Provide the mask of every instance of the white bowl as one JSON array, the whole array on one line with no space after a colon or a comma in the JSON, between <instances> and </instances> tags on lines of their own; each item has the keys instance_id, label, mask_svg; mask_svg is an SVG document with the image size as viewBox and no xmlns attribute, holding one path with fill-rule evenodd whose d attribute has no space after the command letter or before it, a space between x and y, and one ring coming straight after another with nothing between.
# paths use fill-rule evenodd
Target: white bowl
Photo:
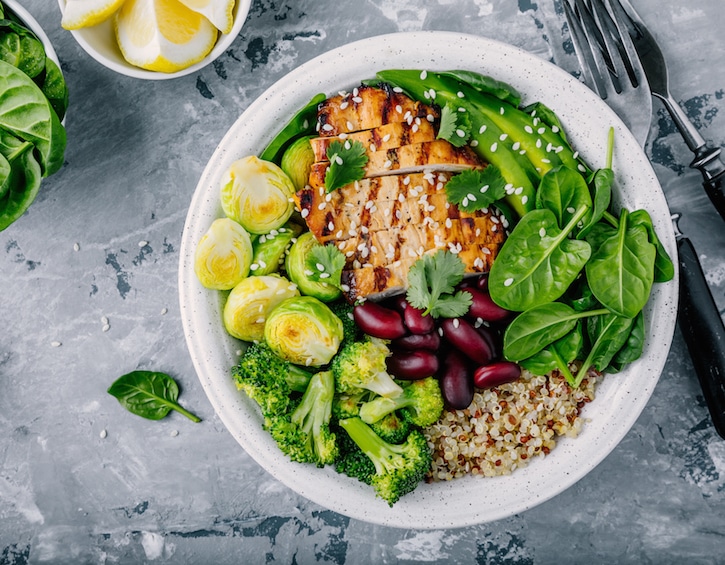
<instances>
[{"instance_id":1,"label":"white bowl","mask_svg":"<svg viewBox=\"0 0 725 565\"><path fill-rule=\"evenodd\" d=\"M20 3L15 0L3 0L3 5L17 16L38 38L42 43L45 49L46 55L50 58L60 67L60 62L50 40L42 28L34 18Z\"/></svg>"},{"instance_id":2,"label":"white bowl","mask_svg":"<svg viewBox=\"0 0 725 565\"><path fill-rule=\"evenodd\" d=\"M560 68L520 49L480 37L444 32L418 32L387 35L358 41L322 55L297 68L266 91L233 124L208 163L193 197L182 237L179 270L179 287L181 315L188 347L198 376L218 416L245 450L271 474L298 493L323 506L350 517L392 527L427 529L459 527L506 518L535 506L565 490L588 473L613 450L635 422L650 397L662 371L672 339L676 318L678 280L656 285L645 309L647 338L642 357L619 374L605 377L598 387L596 400L586 406L582 414L586 420L579 438L561 438L552 453L507 476L492 478L467 478L422 485L391 507L375 496L372 488L332 470L288 461L265 430L257 406L236 389L229 372L237 362L240 343L224 332L221 317L222 293L203 288L194 274L194 247L214 219L222 215L219 195L221 175L234 160L249 154L258 154L293 114L319 92L331 94L350 89L382 69L411 68L434 70L470 69L510 83L523 94L525 103L541 101L555 111L561 120L572 144L593 168L605 165L609 127L615 127L615 202L630 209L647 208L669 254L677 256L667 203L649 161L626 126L596 95Z\"/></svg>"},{"instance_id":3,"label":"white bowl","mask_svg":"<svg viewBox=\"0 0 725 565\"><path fill-rule=\"evenodd\" d=\"M193 73L209 64L226 51L236 38L245 22L252 0L236 0L233 12L234 20L233 28L229 34L220 34L219 38L213 49L205 58L191 66L173 73L168 73L146 70L132 65L125 60L118 45L113 28L113 16L107 20L95 26L76 30L70 32L82 48L95 60L106 67L121 74L135 78L154 80L162 80L180 77ZM58 0L61 12L64 11L66 0Z\"/></svg>"}]
</instances>

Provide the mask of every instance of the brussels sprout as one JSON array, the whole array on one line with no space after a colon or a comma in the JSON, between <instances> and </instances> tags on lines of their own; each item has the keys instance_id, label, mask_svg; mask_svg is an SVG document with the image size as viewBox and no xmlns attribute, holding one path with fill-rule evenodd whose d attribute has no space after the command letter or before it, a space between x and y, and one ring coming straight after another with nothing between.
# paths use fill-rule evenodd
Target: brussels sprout
<instances>
[{"instance_id":1,"label":"brussels sprout","mask_svg":"<svg viewBox=\"0 0 725 565\"><path fill-rule=\"evenodd\" d=\"M282 358L294 364L319 367L328 363L337 352L343 337L343 328L341 320L322 302L311 296L299 296L284 300L269 314L264 329L264 338L272 350Z\"/></svg>"},{"instance_id":2,"label":"brussels sprout","mask_svg":"<svg viewBox=\"0 0 725 565\"><path fill-rule=\"evenodd\" d=\"M284 226L267 234L259 236L253 245L254 254L250 268L252 275L267 275L278 271L280 266L284 264L285 254L292 244L295 238L301 233L302 229L300 225L290 222Z\"/></svg>"},{"instance_id":3,"label":"brussels sprout","mask_svg":"<svg viewBox=\"0 0 725 565\"><path fill-rule=\"evenodd\" d=\"M299 295L297 287L286 278L276 275L249 277L241 281L228 295L223 312L223 322L228 333L234 337L246 341L261 341L264 337L265 322L270 312L279 304L286 299Z\"/></svg>"},{"instance_id":4,"label":"brussels sprout","mask_svg":"<svg viewBox=\"0 0 725 565\"><path fill-rule=\"evenodd\" d=\"M221 218L215 220L199 241L195 251L194 269L197 276L202 285L210 289L227 290L234 288L240 281L248 276L252 259L253 249L250 237L246 230L236 222L227 218Z\"/></svg>"},{"instance_id":5,"label":"brussels sprout","mask_svg":"<svg viewBox=\"0 0 725 565\"><path fill-rule=\"evenodd\" d=\"M255 234L265 234L282 226L290 217L294 209L293 197L295 190L291 180L276 164L261 160L255 156L248 156L233 163L223 176L221 184L221 202L224 213L229 217L237 221L249 232Z\"/></svg>"},{"instance_id":6,"label":"brussels sprout","mask_svg":"<svg viewBox=\"0 0 725 565\"><path fill-rule=\"evenodd\" d=\"M292 245L285 261L285 268L290 279L298 285L302 294L306 295L313 296L324 302L330 302L340 297L342 293L340 289L333 285L325 282L320 282L312 280L306 266L306 259L313 247L321 245L315 238L311 232L306 232L297 238L297 241Z\"/></svg>"},{"instance_id":7,"label":"brussels sprout","mask_svg":"<svg viewBox=\"0 0 725 565\"><path fill-rule=\"evenodd\" d=\"M304 189L308 183L311 167L315 160L315 156L309 141L312 137L301 137L294 142L285 150L280 163L281 168L289 177L292 181L297 191Z\"/></svg>"}]
</instances>

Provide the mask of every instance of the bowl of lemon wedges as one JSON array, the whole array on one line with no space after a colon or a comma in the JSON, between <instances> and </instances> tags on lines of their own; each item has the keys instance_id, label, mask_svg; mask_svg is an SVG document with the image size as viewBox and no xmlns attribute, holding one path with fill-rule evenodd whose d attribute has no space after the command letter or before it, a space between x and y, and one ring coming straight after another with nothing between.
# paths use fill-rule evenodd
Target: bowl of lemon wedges
<instances>
[{"instance_id":1,"label":"bowl of lemon wedges","mask_svg":"<svg viewBox=\"0 0 725 565\"><path fill-rule=\"evenodd\" d=\"M131 77L156 80L180 77L194 72L216 59L229 47L239 33L249 11L251 0L58 0L62 14L61 26L70 31L83 49L95 60L112 70Z\"/></svg>"}]
</instances>

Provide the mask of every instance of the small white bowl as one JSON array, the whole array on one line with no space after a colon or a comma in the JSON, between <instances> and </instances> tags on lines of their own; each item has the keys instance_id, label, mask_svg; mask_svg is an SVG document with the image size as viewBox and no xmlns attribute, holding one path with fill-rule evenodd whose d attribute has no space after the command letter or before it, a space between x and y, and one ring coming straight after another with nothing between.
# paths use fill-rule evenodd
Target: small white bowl
<instances>
[{"instance_id":1,"label":"small white bowl","mask_svg":"<svg viewBox=\"0 0 725 565\"><path fill-rule=\"evenodd\" d=\"M100 24L95 26L76 30L70 32L82 48L95 60L106 67L121 74L136 78L152 80L162 80L180 77L193 73L209 64L220 56L232 43L239 33L246 19L252 0L236 0L233 12L234 22L233 28L229 34L221 34L216 44L212 50L205 58L191 66L173 73L168 73L146 70L132 65L125 60L118 45L113 28L113 16ZM65 8L66 0L57 0L62 13Z\"/></svg>"},{"instance_id":2,"label":"small white bowl","mask_svg":"<svg viewBox=\"0 0 725 565\"><path fill-rule=\"evenodd\" d=\"M47 56L55 62L60 69L60 62L50 40L40 25L34 18L20 3L15 0L3 0L3 4L6 9L12 12L36 35L43 45Z\"/></svg>"}]
</instances>

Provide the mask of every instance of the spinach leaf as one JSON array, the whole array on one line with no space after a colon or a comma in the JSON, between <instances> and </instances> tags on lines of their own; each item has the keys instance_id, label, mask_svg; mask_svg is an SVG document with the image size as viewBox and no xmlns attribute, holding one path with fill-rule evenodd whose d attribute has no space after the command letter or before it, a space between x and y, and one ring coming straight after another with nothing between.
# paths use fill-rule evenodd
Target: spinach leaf
<instances>
[{"instance_id":1,"label":"spinach leaf","mask_svg":"<svg viewBox=\"0 0 725 565\"><path fill-rule=\"evenodd\" d=\"M41 90L49 101L61 121L63 119L68 106L69 94L66 82L61 71L55 62L51 58L46 58L44 79L41 85Z\"/></svg>"},{"instance_id":2,"label":"spinach leaf","mask_svg":"<svg viewBox=\"0 0 725 565\"><path fill-rule=\"evenodd\" d=\"M608 168L599 169L594 173L592 182L593 188L593 208L591 216L588 223L586 223L577 236L580 239L584 238L594 225L599 221L610 206L613 180L614 178L612 169Z\"/></svg>"},{"instance_id":3,"label":"spinach leaf","mask_svg":"<svg viewBox=\"0 0 725 565\"><path fill-rule=\"evenodd\" d=\"M0 59L16 67L31 78L38 76L45 68L45 61L46 55L44 47L38 38L27 28L12 21L3 19L0 23Z\"/></svg>"},{"instance_id":4,"label":"spinach leaf","mask_svg":"<svg viewBox=\"0 0 725 565\"><path fill-rule=\"evenodd\" d=\"M21 139L31 142L37 151L42 171L44 176L54 173L62 166L66 142L65 130L48 100L35 83L24 73L4 61L0 61L0 128L4 129Z\"/></svg>"},{"instance_id":5,"label":"spinach leaf","mask_svg":"<svg viewBox=\"0 0 725 565\"><path fill-rule=\"evenodd\" d=\"M569 288L562 299L562 301L571 306L576 312L582 312L602 307L594 296L590 288L585 276L580 276Z\"/></svg>"},{"instance_id":6,"label":"spinach leaf","mask_svg":"<svg viewBox=\"0 0 725 565\"><path fill-rule=\"evenodd\" d=\"M565 304L557 302L551 302L530 309L518 315L510 324L504 334L504 356L511 361L520 361L531 357L549 345L566 335L574 329L579 319L608 313L607 309L602 309L585 312L577 312Z\"/></svg>"},{"instance_id":7,"label":"spinach leaf","mask_svg":"<svg viewBox=\"0 0 725 565\"><path fill-rule=\"evenodd\" d=\"M629 226L627 209L621 213L618 230L603 240L599 246L588 237L587 239L595 250L585 268L588 281L594 295L604 307L616 314L628 318L634 318L641 310L649 298L654 276L655 247L649 241L646 229L642 225Z\"/></svg>"},{"instance_id":8,"label":"spinach leaf","mask_svg":"<svg viewBox=\"0 0 725 565\"><path fill-rule=\"evenodd\" d=\"M312 98L304 107L297 112L277 135L271 141L260 155L260 159L274 162L278 164L286 147L297 138L306 135L314 134L317 115L318 105L328 97L325 94L319 93Z\"/></svg>"},{"instance_id":9,"label":"spinach leaf","mask_svg":"<svg viewBox=\"0 0 725 565\"><path fill-rule=\"evenodd\" d=\"M0 231L4 230L24 213L36 197L40 187L42 175L40 166L31 150L26 150L11 161L11 170L6 191L0 199Z\"/></svg>"},{"instance_id":10,"label":"spinach leaf","mask_svg":"<svg viewBox=\"0 0 725 565\"><path fill-rule=\"evenodd\" d=\"M523 360L519 362L520 365L534 374L543 376L552 371L558 369L572 386L575 380L569 369L568 364L578 358L581 353L583 345L583 337L581 325L581 321L578 321L573 331L546 347L531 357Z\"/></svg>"},{"instance_id":11,"label":"spinach leaf","mask_svg":"<svg viewBox=\"0 0 725 565\"><path fill-rule=\"evenodd\" d=\"M613 373L618 372L627 364L636 361L642 354L644 348L645 332L644 316L641 311L634 320L629 334L625 343L622 347L616 354L605 371Z\"/></svg>"},{"instance_id":12,"label":"spinach leaf","mask_svg":"<svg viewBox=\"0 0 725 565\"><path fill-rule=\"evenodd\" d=\"M554 213L559 227L562 228L570 222L572 217L583 207L592 208L592 200L585 180L580 173L565 166L558 166L548 171L542 178L537 193L537 208L545 208ZM579 220L585 224L589 221L590 212L588 212Z\"/></svg>"},{"instance_id":13,"label":"spinach leaf","mask_svg":"<svg viewBox=\"0 0 725 565\"><path fill-rule=\"evenodd\" d=\"M607 313L589 319L587 325L587 334L591 344L589 352L578 373L575 380L575 387L579 385L586 375L588 369L592 366L599 371L605 370L615 355L623 346L627 340L634 321L633 319Z\"/></svg>"},{"instance_id":14,"label":"spinach leaf","mask_svg":"<svg viewBox=\"0 0 725 565\"><path fill-rule=\"evenodd\" d=\"M629 220L631 226L640 225L644 226L647 231L649 242L655 246L656 254L654 268L654 282L666 282L673 279L674 275L674 265L667 252L656 234L652 220L648 212L644 208L630 213Z\"/></svg>"},{"instance_id":15,"label":"spinach leaf","mask_svg":"<svg viewBox=\"0 0 725 565\"><path fill-rule=\"evenodd\" d=\"M175 410L195 422L201 422L200 418L180 406L177 401L179 393L177 382L167 374L149 371L137 370L119 377L108 389L108 393L118 399L119 403L132 413L151 420L159 420L167 416L171 410Z\"/></svg>"},{"instance_id":16,"label":"spinach leaf","mask_svg":"<svg viewBox=\"0 0 725 565\"><path fill-rule=\"evenodd\" d=\"M563 230L559 229L555 215L548 209L530 211L522 218L508 237L490 271L489 288L492 299L501 306L512 311L524 311L539 305L554 301L561 296L575 279L591 256L591 248L587 242L571 239L567 237L588 210L584 205L572 218Z\"/></svg>"}]
</instances>

